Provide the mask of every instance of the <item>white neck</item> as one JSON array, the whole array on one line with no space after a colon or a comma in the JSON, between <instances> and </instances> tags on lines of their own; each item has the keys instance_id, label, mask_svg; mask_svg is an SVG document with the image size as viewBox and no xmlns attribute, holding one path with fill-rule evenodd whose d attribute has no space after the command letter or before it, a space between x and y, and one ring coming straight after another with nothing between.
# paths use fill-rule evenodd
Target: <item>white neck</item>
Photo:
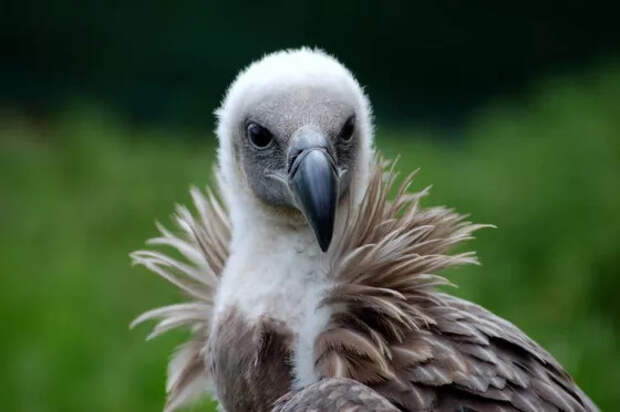
<instances>
[{"instance_id":1,"label":"white neck","mask_svg":"<svg viewBox=\"0 0 620 412\"><path fill-rule=\"evenodd\" d=\"M296 227L266 218L259 213L238 214L233 222L230 252L216 295L214 327L219 317L234 307L251 323L259 322L262 317L269 317L283 322L295 336L293 363L296 386L300 387L314 382L318 379L314 370L314 341L327 324L331 313L325 308L318 308L319 303L331 284L328 278L327 256L321 252L314 235L308 226Z\"/></svg>"},{"instance_id":2,"label":"white neck","mask_svg":"<svg viewBox=\"0 0 620 412\"><path fill-rule=\"evenodd\" d=\"M303 290L298 290L298 286L325 282L327 270L322 270L321 264L325 260L310 229L306 226L296 227L268 220L255 215L236 220L233 228L229 258L223 272L216 303L216 311L232 304L245 309L246 314L253 318L266 315L285 321L290 317L290 311L284 310L285 302L294 299L295 294L303 294Z\"/></svg>"}]
</instances>

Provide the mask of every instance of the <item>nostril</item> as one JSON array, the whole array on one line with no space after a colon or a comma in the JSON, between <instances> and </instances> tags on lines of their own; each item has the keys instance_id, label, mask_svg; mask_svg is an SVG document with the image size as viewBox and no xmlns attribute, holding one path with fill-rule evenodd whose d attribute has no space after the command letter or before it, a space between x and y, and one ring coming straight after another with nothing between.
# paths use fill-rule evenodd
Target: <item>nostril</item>
<instances>
[{"instance_id":1,"label":"nostril","mask_svg":"<svg viewBox=\"0 0 620 412\"><path fill-rule=\"evenodd\" d=\"M288 172L290 173L292 169L295 162L303 150L304 149L293 149L291 154L289 156L288 168Z\"/></svg>"}]
</instances>

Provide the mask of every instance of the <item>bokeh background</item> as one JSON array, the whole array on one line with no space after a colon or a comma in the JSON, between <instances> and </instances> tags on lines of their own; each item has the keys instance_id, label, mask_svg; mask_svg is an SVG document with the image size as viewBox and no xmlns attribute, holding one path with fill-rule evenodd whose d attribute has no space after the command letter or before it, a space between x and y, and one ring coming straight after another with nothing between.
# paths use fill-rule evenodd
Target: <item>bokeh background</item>
<instances>
[{"instance_id":1,"label":"bokeh background","mask_svg":"<svg viewBox=\"0 0 620 412\"><path fill-rule=\"evenodd\" d=\"M0 5L0 404L5 411L158 411L163 405L166 361L173 348L188 336L181 331L145 344L146 327L128 331L129 320L146 309L182 300L175 290L142 268L130 268L128 254L155 233L154 220L166 222L175 202L189 203L188 186L210 183L215 145L212 113L236 71L268 51L301 45L318 46L337 56L356 73L375 105L378 148L389 157L401 154L400 170L421 169L415 187L434 186L426 205L447 204L470 214L475 221L497 224L498 230L484 230L467 246L478 251L484 266L449 271L446 275L461 287L453 292L474 300L510 320L550 350L603 410L616 410L620 404L620 298L620 34L616 10L601 2L534 2L474 4L465 1L380 3L350 1L250 2L97 2L8 0ZM189 410L210 411L214 404L206 401Z\"/></svg>"}]
</instances>

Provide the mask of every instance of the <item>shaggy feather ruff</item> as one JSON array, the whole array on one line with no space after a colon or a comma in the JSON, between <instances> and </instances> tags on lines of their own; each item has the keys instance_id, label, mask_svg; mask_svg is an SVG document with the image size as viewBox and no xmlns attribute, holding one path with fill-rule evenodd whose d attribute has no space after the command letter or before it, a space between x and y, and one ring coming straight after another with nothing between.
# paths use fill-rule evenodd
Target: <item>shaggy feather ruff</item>
<instances>
[{"instance_id":1,"label":"shaggy feather ruff","mask_svg":"<svg viewBox=\"0 0 620 412\"><path fill-rule=\"evenodd\" d=\"M396 176L393 166L378 163L360 207L352 211L331 257L331 274L337 283L322 304L332 306L332 318L325 331L318 337L315 348L319 376L324 379L352 378L368 386L403 410L413 411L422 410L444 411L465 410L488 411L592 411L597 409L552 356L509 322L472 303L436 291L436 287L451 284L435 272L457 265L478 263L474 252L448 254L452 246L472 237L472 232L491 225L471 224L464 216L442 207L420 208L419 201L429 190L409 194L408 189L416 172L408 176L397 190L393 201L387 201Z\"/></svg>"},{"instance_id":2,"label":"shaggy feather ruff","mask_svg":"<svg viewBox=\"0 0 620 412\"><path fill-rule=\"evenodd\" d=\"M429 187L417 193L408 192L416 171L406 177L396 192L392 202L387 199L397 175L394 171L395 163L377 162L376 169L372 174L370 184L360 207L356 210L352 209L338 242L331 252L331 273L337 284L322 303L334 307L332 320L326 331L321 334L316 342L317 364L322 376L351 378L355 377L369 383L395 378L392 368L393 349L388 345L393 342L400 343L413 331L429 327L437 322L425 308L429 306L446 306L441 296L433 291L435 287L452 284L434 272L456 265L478 263L473 251L450 256L448 249L455 244L471 238L474 231L491 225L471 224L463 216L443 207L420 209L419 200L428 193ZM416 353L411 356L423 356L423 352Z\"/></svg>"},{"instance_id":3,"label":"shaggy feather ruff","mask_svg":"<svg viewBox=\"0 0 620 412\"><path fill-rule=\"evenodd\" d=\"M349 207L346 222L329 252L330 273L335 285L320 304L331 306L332 316L328 325L315 342L315 365L320 378L351 379L364 383L404 410L453 410L463 406L487 410L597 410L551 356L510 323L471 303L436 291L436 286L451 284L435 272L456 265L478 263L474 253L448 254L452 245L471 238L473 232L487 226L468 223L463 216L443 207L421 208L418 201L428 193L428 189L415 193L408 193L415 172L406 178L390 202L388 197L395 180L394 164L376 160L365 196L358 208ZM197 212L194 216L186 207L176 206L175 219L181 234L174 234L158 224L161 236L151 240L150 244L171 246L185 258L181 261L159 252L145 250L132 253L133 262L144 266L172 283L190 298L190 302L154 309L138 317L131 327L148 320L158 319L149 339L175 328L186 327L194 331L194 338L179 349L169 364L166 411L172 411L208 388L209 378L205 350L218 280L227 258L231 227L226 210L209 189L206 196L193 188L192 196Z\"/></svg>"},{"instance_id":4,"label":"shaggy feather ruff","mask_svg":"<svg viewBox=\"0 0 620 412\"><path fill-rule=\"evenodd\" d=\"M163 252L148 250L138 250L131 254L132 263L143 266L167 280L189 297L190 302L171 305L147 311L135 319L130 326L132 328L146 321L158 320L147 341L173 329L188 328L194 333L193 339L178 348L169 364L166 387L167 397L165 412L172 411L192 400L212 386L208 372L205 354L209 334L213 308L213 300L219 277L228 256L228 246L230 238L230 223L225 209L212 191L207 188L206 195L193 186L191 194L196 211L194 216L186 206L177 205L173 218L180 233L174 234L159 223L157 227L161 236L149 240L147 244L168 246L174 249L183 256L183 260L173 258Z\"/></svg>"}]
</instances>

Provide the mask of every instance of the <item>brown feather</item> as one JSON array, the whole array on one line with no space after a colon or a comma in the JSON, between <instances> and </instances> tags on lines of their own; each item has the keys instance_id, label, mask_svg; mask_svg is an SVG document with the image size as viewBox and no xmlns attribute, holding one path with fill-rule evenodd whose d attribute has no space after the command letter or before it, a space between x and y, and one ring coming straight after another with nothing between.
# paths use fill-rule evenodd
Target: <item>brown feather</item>
<instances>
[{"instance_id":1,"label":"brown feather","mask_svg":"<svg viewBox=\"0 0 620 412\"><path fill-rule=\"evenodd\" d=\"M338 236L339 244L331 250L331 266L336 285L322 303L333 308L334 314L327 329L318 339L315 346L316 367L322 377L331 378L345 366L346 376L368 385L404 410L517 410L524 411L547 410L588 411L597 409L554 359L512 324L471 303L436 291L435 287L450 283L434 273L451 266L478 263L474 253L448 254L453 245L471 238L473 232L488 225L470 224L463 216L443 207L420 208L419 200L428 190L415 194L407 194L413 175L407 177L391 202L386 199L395 180L393 164L388 168L379 160L359 210L351 210L343 232ZM382 347L369 356L369 346ZM362 364L369 369L360 370L350 366Z\"/></svg>"},{"instance_id":2,"label":"brown feather","mask_svg":"<svg viewBox=\"0 0 620 412\"><path fill-rule=\"evenodd\" d=\"M365 398L371 404L387 399L402 410L471 411L519 411L542 410L593 411L596 407L551 356L512 324L469 302L436 291L435 287L451 284L435 272L457 265L478 263L473 251L453 255L448 252L453 245L471 238L473 232L488 225L471 224L463 216L443 207L421 208L418 201L429 192L408 193L415 172L405 178L391 202L387 198L396 179L395 164L378 159L360 208L349 207L342 233L336 234L329 252L330 273L336 285L320 304L333 308L333 315L328 326L315 342L316 370L325 380L288 397L288 403L278 411L313 410L309 400L315 399L314 409L334 398L351 410L371 410L358 402ZM161 235L149 244L172 246L185 260L174 259L160 252L140 251L132 253L134 263L143 265L168 280L189 296L193 302L152 310L137 318L131 326L152 319L160 320L150 336L154 337L173 328L188 327L194 332L193 340L181 347L170 365L167 410L174 410L187 399L196 385L205 385L209 378L205 348L214 292L227 259L230 228L227 212L210 190L206 196L192 188L192 197L198 213L194 217L186 207L177 206L175 219L182 234L177 235L158 225ZM271 346L268 340L256 342L258 353ZM352 389L348 377L362 384ZM255 392L253 398L266 397ZM278 354L287 349L277 347Z\"/></svg>"},{"instance_id":3,"label":"brown feather","mask_svg":"<svg viewBox=\"0 0 620 412\"><path fill-rule=\"evenodd\" d=\"M323 411L346 412L395 412L399 411L389 401L374 390L354 380L342 378L332 378L323 380L298 391L288 393L280 398L275 404L271 412L314 412Z\"/></svg>"}]
</instances>

